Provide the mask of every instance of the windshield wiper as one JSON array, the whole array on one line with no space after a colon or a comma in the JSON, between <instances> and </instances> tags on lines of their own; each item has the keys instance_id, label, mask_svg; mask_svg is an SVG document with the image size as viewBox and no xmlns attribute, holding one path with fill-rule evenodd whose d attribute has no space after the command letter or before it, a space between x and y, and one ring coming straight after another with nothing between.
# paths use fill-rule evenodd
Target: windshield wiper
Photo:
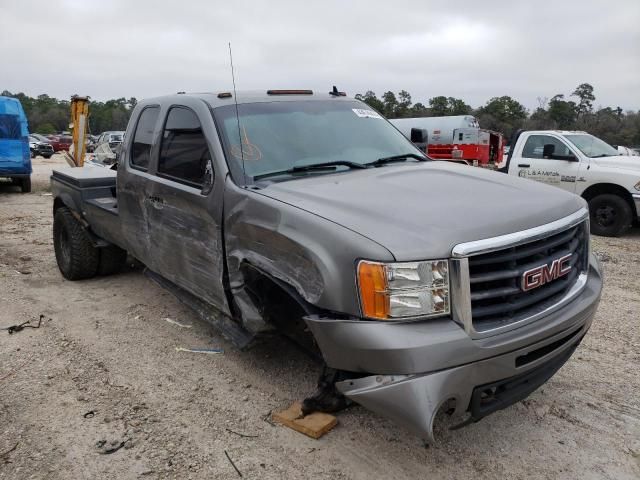
<instances>
[{"instance_id":1,"label":"windshield wiper","mask_svg":"<svg viewBox=\"0 0 640 480\"><path fill-rule=\"evenodd\" d=\"M324 170L333 171L339 166L345 166L354 169L364 169L368 168L366 165L354 162L343 160L336 161L333 161L307 165L295 166L289 169L279 171L269 172L257 175L253 177L254 180L258 180L274 176L312 171L320 171Z\"/></svg>"},{"instance_id":2,"label":"windshield wiper","mask_svg":"<svg viewBox=\"0 0 640 480\"><path fill-rule=\"evenodd\" d=\"M395 162L401 162L405 161L409 158L415 159L419 161L425 161L429 160L425 156L413 153L407 153L386 157L380 158L372 162L366 164L364 165L376 167Z\"/></svg>"}]
</instances>

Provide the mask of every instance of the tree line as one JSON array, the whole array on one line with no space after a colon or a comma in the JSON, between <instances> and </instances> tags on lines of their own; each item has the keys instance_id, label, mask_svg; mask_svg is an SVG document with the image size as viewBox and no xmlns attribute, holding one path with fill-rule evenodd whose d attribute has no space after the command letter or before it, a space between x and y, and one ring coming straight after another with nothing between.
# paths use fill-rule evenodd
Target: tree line
<instances>
[{"instance_id":1,"label":"tree line","mask_svg":"<svg viewBox=\"0 0 640 480\"><path fill-rule=\"evenodd\" d=\"M436 96L429 99L426 106L421 102L413 103L409 92L402 90L396 95L393 91L386 91L380 99L370 90L362 94L357 94L356 98L363 101L389 118L418 117L433 117L455 115L472 115L478 118L481 127L503 133L508 140L517 129L539 129L584 130L613 145L640 146L640 111L624 111L619 107L601 107L594 109L595 96L593 86L587 83L582 83L567 97L561 93L550 97L538 97L538 108L530 112L521 103L509 96L493 97L486 104L475 109L460 99L452 97Z\"/></svg>"},{"instance_id":2,"label":"tree line","mask_svg":"<svg viewBox=\"0 0 640 480\"><path fill-rule=\"evenodd\" d=\"M69 130L70 118L70 101L57 99L44 94L33 97L20 93L14 94L5 90L0 95L17 98L21 103L27 117L30 131L35 133L48 134L64 132ZM137 103L136 97L127 99L123 98L114 99L103 102L91 101L88 127L90 134L98 134L104 131L115 130L125 130L132 109Z\"/></svg>"},{"instance_id":3,"label":"tree line","mask_svg":"<svg viewBox=\"0 0 640 480\"><path fill-rule=\"evenodd\" d=\"M583 82L568 97L561 93L550 97L538 97L538 108L530 112L521 103L509 96L492 97L485 105L474 108L456 97L436 96L431 98L424 104L420 102L413 103L411 94L404 89L397 93L387 90L379 99L373 90L357 94L356 98L363 101L389 118L418 117L430 117L471 114L478 118L481 127L503 133L508 140L517 129L558 129L587 131L613 145L640 146L640 111L624 111L619 107L593 107L596 99L593 86ZM5 90L1 95L18 98L22 104L28 119L31 132L48 134L68 130L70 119L70 101L57 99L44 94L34 97L19 93L13 94ZM136 97L127 99L121 98L100 102L90 101L89 132L95 134L109 130L125 130L132 109L137 103Z\"/></svg>"}]
</instances>

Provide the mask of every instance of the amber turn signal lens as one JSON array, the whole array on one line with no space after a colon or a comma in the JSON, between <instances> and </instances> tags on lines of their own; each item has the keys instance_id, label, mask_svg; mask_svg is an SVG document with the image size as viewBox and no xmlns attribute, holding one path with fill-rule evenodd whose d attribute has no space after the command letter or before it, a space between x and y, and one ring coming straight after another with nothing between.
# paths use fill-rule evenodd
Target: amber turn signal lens
<instances>
[{"instance_id":1,"label":"amber turn signal lens","mask_svg":"<svg viewBox=\"0 0 640 480\"><path fill-rule=\"evenodd\" d=\"M358 264L358 275L361 300L364 316L369 318L386 319L389 317L389 297L387 293L387 284L384 265L376 263L362 262Z\"/></svg>"}]
</instances>

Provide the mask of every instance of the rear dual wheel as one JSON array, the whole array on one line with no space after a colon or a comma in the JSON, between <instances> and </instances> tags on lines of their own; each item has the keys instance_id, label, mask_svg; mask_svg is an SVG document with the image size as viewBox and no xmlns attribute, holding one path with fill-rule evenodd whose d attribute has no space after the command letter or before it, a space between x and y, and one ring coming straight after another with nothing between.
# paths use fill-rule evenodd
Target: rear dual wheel
<instances>
[{"instance_id":1,"label":"rear dual wheel","mask_svg":"<svg viewBox=\"0 0 640 480\"><path fill-rule=\"evenodd\" d=\"M61 207L55 211L53 230L55 256L60 271L67 280L78 280L90 278L96 275L108 275L118 272L123 266L126 260L126 252L115 245L99 248L94 247L87 233L81 224L67 207Z\"/></svg>"}]
</instances>

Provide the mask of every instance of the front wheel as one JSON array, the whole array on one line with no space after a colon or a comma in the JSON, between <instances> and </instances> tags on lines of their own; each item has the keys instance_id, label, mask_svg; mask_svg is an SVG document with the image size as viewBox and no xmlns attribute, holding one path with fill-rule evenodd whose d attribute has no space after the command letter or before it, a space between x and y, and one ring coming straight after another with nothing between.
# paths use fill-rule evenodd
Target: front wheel
<instances>
[{"instance_id":1,"label":"front wheel","mask_svg":"<svg viewBox=\"0 0 640 480\"><path fill-rule=\"evenodd\" d=\"M591 233L601 236L616 237L621 235L627 231L631 226L633 220L631 207L625 199L615 194L602 194L590 199L589 204L591 229Z\"/></svg>"},{"instance_id":2,"label":"front wheel","mask_svg":"<svg viewBox=\"0 0 640 480\"><path fill-rule=\"evenodd\" d=\"M30 177L21 178L20 185L22 193L30 193L31 191L31 181Z\"/></svg>"},{"instance_id":3,"label":"front wheel","mask_svg":"<svg viewBox=\"0 0 640 480\"><path fill-rule=\"evenodd\" d=\"M100 257L98 249L93 246L79 221L73 215L69 209L64 206L55 211L53 229L54 249L57 263L60 271L67 280L77 280L91 278L97 274Z\"/></svg>"}]
</instances>

